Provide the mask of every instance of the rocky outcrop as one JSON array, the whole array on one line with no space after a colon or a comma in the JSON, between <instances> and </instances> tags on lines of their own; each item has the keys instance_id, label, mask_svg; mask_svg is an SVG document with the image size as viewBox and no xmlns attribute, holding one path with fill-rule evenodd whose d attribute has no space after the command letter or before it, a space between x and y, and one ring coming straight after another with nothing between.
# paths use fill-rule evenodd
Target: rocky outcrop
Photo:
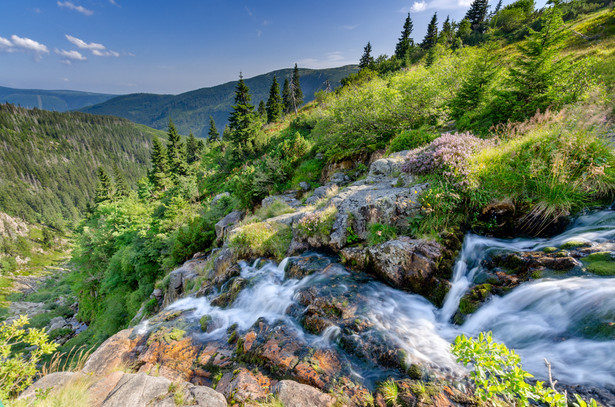
<instances>
[{"instance_id":1,"label":"rocky outcrop","mask_svg":"<svg viewBox=\"0 0 615 407\"><path fill-rule=\"evenodd\" d=\"M229 234L230 231L243 219L244 213L241 211L233 211L227 215L215 224L215 229L217 240L218 242L222 242Z\"/></svg>"},{"instance_id":2,"label":"rocky outcrop","mask_svg":"<svg viewBox=\"0 0 615 407\"><path fill-rule=\"evenodd\" d=\"M133 334L133 329L126 329L119 332L106 340L87 360L82 370L85 373L92 373L98 375L104 375L112 371L120 368L129 361L129 354L137 344L141 337L135 333Z\"/></svg>"},{"instance_id":3,"label":"rocky outcrop","mask_svg":"<svg viewBox=\"0 0 615 407\"><path fill-rule=\"evenodd\" d=\"M286 193L278 195L274 195L267 197L262 200L261 206L264 207L270 206L272 204L277 201L284 203L292 208L296 208L301 206L301 202L296 198L300 191L287 191ZM309 190L309 183L308 188Z\"/></svg>"},{"instance_id":4,"label":"rocky outcrop","mask_svg":"<svg viewBox=\"0 0 615 407\"><path fill-rule=\"evenodd\" d=\"M317 407L315 406L330 407L335 403L335 398L313 387L288 380L282 380L275 385L272 389L273 393L277 395L279 399L285 407Z\"/></svg>"}]
</instances>

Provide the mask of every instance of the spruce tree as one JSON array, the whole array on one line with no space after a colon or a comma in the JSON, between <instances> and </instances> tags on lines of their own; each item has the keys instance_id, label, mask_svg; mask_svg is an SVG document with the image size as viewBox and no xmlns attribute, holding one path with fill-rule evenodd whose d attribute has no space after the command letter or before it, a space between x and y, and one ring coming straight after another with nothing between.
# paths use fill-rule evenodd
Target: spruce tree
<instances>
[{"instance_id":1,"label":"spruce tree","mask_svg":"<svg viewBox=\"0 0 615 407\"><path fill-rule=\"evenodd\" d=\"M437 11L433 16L428 26L426 35L421 45L424 49L429 49L436 45L438 37L437 18Z\"/></svg>"},{"instance_id":2,"label":"spruce tree","mask_svg":"<svg viewBox=\"0 0 615 407\"><path fill-rule=\"evenodd\" d=\"M470 8L467 12L465 17L471 24L473 30L481 32L484 31L484 23L486 19L489 7L488 0L474 0L470 6Z\"/></svg>"},{"instance_id":3,"label":"spruce tree","mask_svg":"<svg viewBox=\"0 0 615 407\"><path fill-rule=\"evenodd\" d=\"M180 136L177 131L171 119L169 119L168 132L167 131L168 137L167 148L168 162L171 174L175 176L181 176L186 175L188 170L186 160L185 148Z\"/></svg>"},{"instance_id":4,"label":"spruce tree","mask_svg":"<svg viewBox=\"0 0 615 407\"><path fill-rule=\"evenodd\" d=\"M149 174L150 181L156 191L166 191L169 185L168 173L169 171L168 160L168 156L166 148L160 140L156 137L153 138L153 146L151 155L152 167Z\"/></svg>"},{"instance_id":5,"label":"spruce tree","mask_svg":"<svg viewBox=\"0 0 615 407\"><path fill-rule=\"evenodd\" d=\"M368 42L366 46L364 48L364 52L359 62L359 68L362 69L368 68L373 64L374 60L374 59L371 54L372 50L372 47L370 42Z\"/></svg>"},{"instance_id":6,"label":"spruce tree","mask_svg":"<svg viewBox=\"0 0 615 407\"><path fill-rule=\"evenodd\" d=\"M106 201L111 200L113 196L113 185L111 179L105 170L100 166L97 171L98 182L95 191L95 203L97 204Z\"/></svg>"},{"instance_id":7,"label":"spruce tree","mask_svg":"<svg viewBox=\"0 0 615 407\"><path fill-rule=\"evenodd\" d=\"M113 170L115 182L115 196L120 198L125 197L129 195L130 190L126 181L123 175L118 166L114 164L113 166Z\"/></svg>"},{"instance_id":8,"label":"spruce tree","mask_svg":"<svg viewBox=\"0 0 615 407\"><path fill-rule=\"evenodd\" d=\"M410 36L413 30L413 25L412 21L410 17L410 13L408 13L407 17L404 24L402 32L395 49L395 54L396 58L402 60L406 60L410 53L411 48L414 46L413 40Z\"/></svg>"},{"instance_id":9,"label":"spruce tree","mask_svg":"<svg viewBox=\"0 0 615 407\"><path fill-rule=\"evenodd\" d=\"M189 135L188 139L186 143L186 160L188 164L190 164L194 162L199 160L198 149L198 143L195 137L191 131Z\"/></svg>"},{"instance_id":10,"label":"spruce tree","mask_svg":"<svg viewBox=\"0 0 615 407\"><path fill-rule=\"evenodd\" d=\"M284 113L287 114L293 111L293 105L291 93L290 86L288 79L286 77L283 87L282 96L284 109Z\"/></svg>"},{"instance_id":11,"label":"spruce tree","mask_svg":"<svg viewBox=\"0 0 615 407\"><path fill-rule=\"evenodd\" d=\"M219 141L220 137L218 130L217 130L215 122L212 116L210 116L210 124L208 134L208 142L212 142Z\"/></svg>"},{"instance_id":12,"label":"spruce tree","mask_svg":"<svg viewBox=\"0 0 615 407\"><path fill-rule=\"evenodd\" d=\"M267 112L265 103L262 99L259 103L257 111L260 118L266 119L267 115Z\"/></svg>"},{"instance_id":13,"label":"spruce tree","mask_svg":"<svg viewBox=\"0 0 615 407\"><path fill-rule=\"evenodd\" d=\"M300 83L300 79L299 72L297 64L295 64L292 77L292 84L294 97L295 107L295 112L299 106L300 107L303 102L303 95Z\"/></svg>"},{"instance_id":14,"label":"spruce tree","mask_svg":"<svg viewBox=\"0 0 615 407\"><path fill-rule=\"evenodd\" d=\"M226 124L223 130L222 136L222 140L225 141L229 141L231 138L231 134L230 136L231 131L228 125L229 124Z\"/></svg>"},{"instance_id":15,"label":"spruce tree","mask_svg":"<svg viewBox=\"0 0 615 407\"><path fill-rule=\"evenodd\" d=\"M270 92L266 107L267 109L267 122L270 123L274 122L279 121L282 115L283 104L282 99L280 95L280 91L276 76L274 75L272 84L270 90Z\"/></svg>"},{"instance_id":16,"label":"spruce tree","mask_svg":"<svg viewBox=\"0 0 615 407\"><path fill-rule=\"evenodd\" d=\"M228 141L231 143L232 151L234 158L238 160L244 158L245 156L254 152L255 142L259 125L257 122L254 111L254 106L250 104L251 98L248 87L245 83L241 74L235 92L235 104L232 112L229 118L229 125L230 129Z\"/></svg>"},{"instance_id":17,"label":"spruce tree","mask_svg":"<svg viewBox=\"0 0 615 407\"><path fill-rule=\"evenodd\" d=\"M443 24L442 29L439 36L440 41L443 45L448 46L452 44L454 40L455 34L454 29L449 16L448 16Z\"/></svg>"}]
</instances>

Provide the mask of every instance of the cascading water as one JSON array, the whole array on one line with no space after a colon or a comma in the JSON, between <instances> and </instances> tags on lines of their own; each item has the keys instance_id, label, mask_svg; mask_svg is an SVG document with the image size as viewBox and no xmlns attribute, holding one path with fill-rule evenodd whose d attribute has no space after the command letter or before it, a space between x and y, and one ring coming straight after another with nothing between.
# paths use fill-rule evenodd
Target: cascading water
<instances>
[{"instance_id":1,"label":"cascading water","mask_svg":"<svg viewBox=\"0 0 615 407\"><path fill-rule=\"evenodd\" d=\"M241 277L248 282L231 306L225 309L212 305L213 294L208 297L182 299L169 306L171 310L193 310L188 314L195 320L206 314L210 316L214 327L207 332L198 334L204 341L221 339L234 323L241 332L247 330L261 317L272 323L280 321L296 329L300 337L315 348L334 346L343 335L362 336L363 343L377 341L392 343L404 352L407 365L417 363L450 376L457 376L463 371L450 353L450 342L461 333L475 335L482 331L492 330L496 339L519 351L526 368L540 378L546 374L543 358L549 358L557 379L572 384L584 383L602 385L615 382L615 340L595 333L591 327L615 322L615 279L583 276L554 279L542 279L522 284L503 297L497 297L486 303L461 326L451 325L450 320L457 310L461 298L471 287L476 276L482 272L482 261L494 250L511 252L534 251L550 246L558 246L570 240L598 243L615 240L615 211L605 211L579 217L565 233L550 239L496 239L470 235L466 237L460 257L455 266L452 287L442 308L438 309L421 296L400 291L337 267L299 279L284 278L287 259L278 265L267 263L259 269L257 261L252 265L241 263ZM318 336L308 334L289 310L298 306L297 293L310 288L320 289L334 287L340 292L352 294L354 318L369 320L369 329L349 334L337 326L329 326ZM360 377L371 374L365 370L351 366L349 370Z\"/></svg>"}]
</instances>

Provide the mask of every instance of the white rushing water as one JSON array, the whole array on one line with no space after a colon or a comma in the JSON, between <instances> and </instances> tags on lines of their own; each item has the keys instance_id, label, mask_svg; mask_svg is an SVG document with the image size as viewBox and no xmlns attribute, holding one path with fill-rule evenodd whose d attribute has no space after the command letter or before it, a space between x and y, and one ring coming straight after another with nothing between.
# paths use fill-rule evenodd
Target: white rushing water
<instances>
[{"instance_id":1,"label":"white rushing water","mask_svg":"<svg viewBox=\"0 0 615 407\"><path fill-rule=\"evenodd\" d=\"M615 211L603 211L578 218L563 234L547 239L497 239L470 235L466 237L459 259L455 265L452 286L442 308L438 309L421 296L400 291L374 281L365 283L358 289L356 316L367 318L374 329L360 335L376 334L406 351L408 364L419 363L453 376L463 371L450 353L450 342L461 333L474 336L483 331L493 331L494 337L520 353L525 368L542 379L546 373L543 357L552 363L555 377L565 383L602 385L615 383L615 341L602 339L592 334L592 326L615 322L615 278L579 277L539 280L522 284L503 297L496 297L485 304L460 327L449 322L459 306L459 301L472 285L475 277L481 270L481 262L492 250L519 251L534 251L550 246L558 246L570 240L598 243L615 240ZM328 347L333 345L342 333L338 326L330 326L318 337L305 333L287 313L299 290L335 278L335 285L347 291L356 277L338 267L327 273L316 273L300 280L284 278L286 259L279 265L270 262L259 268L257 261L252 265L241 263L241 277L249 281L230 308L224 309L211 305L211 297L181 299L168 308L190 311L195 320L206 314L212 318L213 330L201 334L204 340L223 338L228 327L236 323L239 331L245 331L263 316L270 322L282 320L293 326L313 347Z\"/></svg>"}]
</instances>

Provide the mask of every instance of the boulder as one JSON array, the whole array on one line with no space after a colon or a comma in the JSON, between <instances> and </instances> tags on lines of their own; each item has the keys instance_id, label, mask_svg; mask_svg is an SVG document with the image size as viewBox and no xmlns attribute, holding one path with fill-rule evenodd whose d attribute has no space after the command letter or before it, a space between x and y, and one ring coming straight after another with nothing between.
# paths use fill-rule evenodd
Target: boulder
<instances>
[{"instance_id":1,"label":"boulder","mask_svg":"<svg viewBox=\"0 0 615 407\"><path fill-rule=\"evenodd\" d=\"M305 200L306 205L314 205L319 201L323 199L336 193L339 187L335 184L326 184L328 185L321 186L315 189L312 195Z\"/></svg>"},{"instance_id":2,"label":"boulder","mask_svg":"<svg viewBox=\"0 0 615 407\"><path fill-rule=\"evenodd\" d=\"M215 224L215 229L217 240L218 242L222 242L228 234L243 218L244 213L241 211L233 211L227 215Z\"/></svg>"},{"instance_id":3,"label":"boulder","mask_svg":"<svg viewBox=\"0 0 615 407\"><path fill-rule=\"evenodd\" d=\"M37 390L43 390L57 388L61 387L65 385L70 381L79 377L83 377L84 375L80 373L72 372L55 372L42 377L33 384L26 389L19 397L19 399L24 399L35 398Z\"/></svg>"},{"instance_id":4,"label":"boulder","mask_svg":"<svg viewBox=\"0 0 615 407\"><path fill-rule=\"evenodd\" d=\"M51 320L49 324L48 331L49 332L53 331L57 329L61 329L68 326L69 328L71 327L67 320L64 318L59 316L52 319Z\"/></svg>"},{"instance_id":5,"label":"boulder","mask_svg":"<svg viewBox=\"0 0 615 407\"><path fill-rule=\"evenodd\" d=\"M301 202L296 199L297 191L288 191L287 193L279 195L275 195L264 198L261 203L261 207L266 207L272 204L277 201L282 202L293 208L297 208L297 207L301 206Z\"/></svg>"},{"instance_id":6,"label":"boulder","mask_svg":"<svg viewBox=\"0 0 615 407\"><path fill-rule=\"evenodd\" d=\"M212 206L216 204L220 199L227 198L231 196L229 192L222 192L224 193L217 194L212 200L210 204Z\"/></svg>"},{"instance_id":7,"label":"boulder","mask_svg":"<svg viewBox=\"0 0 615 407\"><path fill-rule=\"evenodd\" d=\"M300 187L302 191L306 192L310 190L311 188L310 184L304 181L299 183L299 187Z\"/></svg>"},{"instance_id":8,"label":"boulder","mask_svg":"<svg viewBox=\"0 0 615 407\"><path fill-rule=\"evenodd\" d=\"M282 380L272 387L273 393L277 395L279 399L285 407L331 407L335 402L335 398L311 386L299 383L289 380Z\"/></svg>"},{"instance_id":9,"label":"boulder","mask_svg":"<svg viewBox=\"0 0 615 407\"><path fill-rule=\"evenodd\" d=\"M223 383L219 384L224 395L233 403L239 403L242 405L249 401L262 401L266 399L269 393L270 379L263 375L259 372L255 374L244 368L240 368L234 372L232 379L228 383Z\"/></svg>"},{"instance_id":10,"label":"boulder","mask_svg":"<svg viewBox=\"0 0 615 407\"><path fill-rule=\"evenodd\" d=\"M119 332L106 340L87 360L82 370L85 373L93 373L97 375L103 375L113 370L120 368L124 363L128 362L130 352L134 349L141 337L138 335L132 335L133 329L126 329Z\"/></svg>"}]
</instances>

